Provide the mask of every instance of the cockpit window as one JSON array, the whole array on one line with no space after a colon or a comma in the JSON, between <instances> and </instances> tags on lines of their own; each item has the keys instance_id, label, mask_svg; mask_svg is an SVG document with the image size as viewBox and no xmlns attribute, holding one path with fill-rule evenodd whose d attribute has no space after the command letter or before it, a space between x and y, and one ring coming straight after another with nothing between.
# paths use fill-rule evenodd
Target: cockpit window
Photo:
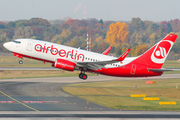
<instances>
[{"instance_id":1,"label":"cockpit window","mask_svg":"<svg viewBox=\"0 0 180 120\"><path fill-rule=\"evenodd\" d=\"M22 43L19 41L14 40L13 42L17 43L18 44Z\"/></svg>"}]
</instances>

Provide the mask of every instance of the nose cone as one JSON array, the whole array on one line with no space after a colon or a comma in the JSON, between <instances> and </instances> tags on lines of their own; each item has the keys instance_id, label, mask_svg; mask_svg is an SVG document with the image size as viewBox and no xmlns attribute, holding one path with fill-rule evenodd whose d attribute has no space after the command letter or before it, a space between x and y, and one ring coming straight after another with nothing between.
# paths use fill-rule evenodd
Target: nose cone
<instances>
[{"instance_id":1,"label":"nose cone","mask_svg":"<svg viewBox=\"0 0 180 120\"><path fill-rule=\"evenodd\" d=\"M9 50L10 46L10 42L7 42L3 44L4 47Z\"/></svg>"}]
</instances>

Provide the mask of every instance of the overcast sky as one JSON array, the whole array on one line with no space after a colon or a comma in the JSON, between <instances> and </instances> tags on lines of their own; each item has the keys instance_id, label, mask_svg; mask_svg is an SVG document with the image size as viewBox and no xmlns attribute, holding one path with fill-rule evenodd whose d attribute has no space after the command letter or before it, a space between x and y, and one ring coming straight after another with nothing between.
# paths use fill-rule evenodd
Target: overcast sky
<instances>
[{"instance_id":1,"label":"overcast sky","mask_svg":"<svg viewBox=\"0 0 180 120\"><path fill-rule=\"evenodd\" d=\"M94 18L106 20L123 21L129 21L134 17L139 17L143 20L149 20L158 22L160 21L164 21L164 20L168 21L172 19L176 19L176 18L180 19L180 0L0 0L0 21L12 21L22 19L29 19L35 17L40 17L49 20L62 19L69 16L70 17L74 19L83 19L84 15L83 13L84 7L85 5L86 7L86 14L87 12L86 18Z\"/></svg>"}]
</instances>

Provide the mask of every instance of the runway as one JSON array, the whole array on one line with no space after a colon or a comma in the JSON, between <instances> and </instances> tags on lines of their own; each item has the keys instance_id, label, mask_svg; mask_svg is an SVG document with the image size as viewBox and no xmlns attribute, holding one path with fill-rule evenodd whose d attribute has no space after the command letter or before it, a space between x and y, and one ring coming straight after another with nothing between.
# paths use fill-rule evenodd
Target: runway
<instances>
[{"instance_id":1,"label":"runway","mask_svg":"<svg viewBox=\"0 0 180 120\"><path fill-rule=\"evenodd\" d=\"M158 119L167 118L180 118L180 112L170 112L136 111L122 111L115 109L108 108L88 101L69 94L62 91L61 87L68 84L88 82L102 81L123 80L136 80L159 79L180 78L179 74L165 74L159 77L143 78L130 78L112 77L100 75L101 76L90 76L85 82L77 77L62 77L40 78L32 78L10 79L0 79L0 118L7 117L64 117L70 119L74 117L87 118L145 118L160 118Z\"/></svg>"},{"instance_id":2,"label":"runway","mask_svg":"<svg viewBox=\"0 0 180 120\"><path fill-rule=\"evenodd\" d=\"M65 85L65 84L58 83L60 84L54 83L44 83L24 82L4 82L0 84L0 96L1 100L0 102L5 101L15 101L12 103L4 103L0 104L0 111L38 111L36 112L43 111L93 111L98 111L102 110L107 111L112 110L112 109L95 104L90 102L87 104L86 100L84 100L66 93L61 90L61 87Z\"/></svg>"},{"instance_id":3,"label":"runway","mask_svg":"<svg viewBox=\"0 0 180 120\"><path fill-rule=\"evenodd\" d=\"M5 67L1 67L0 70L61 70L61 69L50 67L37 67L35 68L31 67L33 68L29 67L10 67L12 68Z\"/></svg>"}]
</instances>

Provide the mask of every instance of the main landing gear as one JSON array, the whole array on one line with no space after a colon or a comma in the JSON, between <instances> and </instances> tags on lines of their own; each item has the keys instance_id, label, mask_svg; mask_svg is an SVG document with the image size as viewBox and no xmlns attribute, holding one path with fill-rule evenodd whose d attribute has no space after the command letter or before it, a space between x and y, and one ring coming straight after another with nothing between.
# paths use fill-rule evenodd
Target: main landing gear
<instances>
[{"instance_id":1,"label":"main landing gear","mask_svg":"<svg viewBox=\"0 0 180 120\"><path fill-rule=\"evenodd\" d=\"M85 80L87 79L87 75L84 73L86 72L82 73L82 70L80 74L79 73L79 78Z\"/></svg>"}]
</instances>

